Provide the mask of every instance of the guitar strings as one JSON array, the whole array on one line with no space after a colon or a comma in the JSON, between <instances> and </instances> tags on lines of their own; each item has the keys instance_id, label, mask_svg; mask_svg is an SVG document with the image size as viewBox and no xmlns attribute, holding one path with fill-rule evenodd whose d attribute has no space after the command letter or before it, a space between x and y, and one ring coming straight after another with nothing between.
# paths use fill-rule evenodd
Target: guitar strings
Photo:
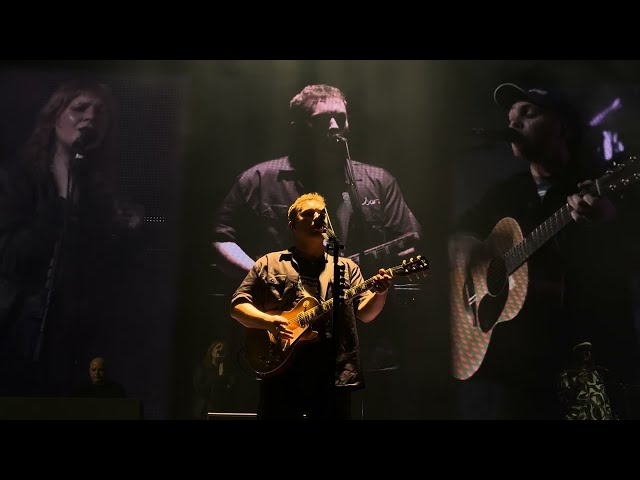
<instances>
[{"instance_id":1,"label":"guitar strings","mask_svg":"<svg viewBox=\"0 0 640 480\"><path fill-rule=\"evenodd\" d=\"M504 284L508 284L508 278L524 264L530 256L534 253L571 221L571 208L567 202L565 205L532 231L518 243L499 256L504 260L507 273L505 276L501 275L494 270L490 270L487 275L487 283L491 284L498 280L504 279ZM611 175L606 175L597 180L580 193L595 195L599 195L601 180ZM475 301L479 303L476 296Z\"/></svg>"}]
</instances>

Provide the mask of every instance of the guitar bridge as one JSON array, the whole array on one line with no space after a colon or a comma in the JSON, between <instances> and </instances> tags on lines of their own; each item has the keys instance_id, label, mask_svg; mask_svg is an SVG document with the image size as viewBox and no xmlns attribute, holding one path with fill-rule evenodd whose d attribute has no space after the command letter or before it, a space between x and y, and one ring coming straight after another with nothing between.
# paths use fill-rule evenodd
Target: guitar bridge
<instances>
[{"instance_id":1,"label":"guitar bridge","mask_svg":"<svg viewBox=\"0 0 640 480\"><path fill-rule=\"evenodd\" d=\"M473 314L473 326L476 327L478 326L478 317L477 306L476 302L477 296L473 287L473 284L467 281L465 281L463 289L463 302Z\"/></svg>"}]
</instances>

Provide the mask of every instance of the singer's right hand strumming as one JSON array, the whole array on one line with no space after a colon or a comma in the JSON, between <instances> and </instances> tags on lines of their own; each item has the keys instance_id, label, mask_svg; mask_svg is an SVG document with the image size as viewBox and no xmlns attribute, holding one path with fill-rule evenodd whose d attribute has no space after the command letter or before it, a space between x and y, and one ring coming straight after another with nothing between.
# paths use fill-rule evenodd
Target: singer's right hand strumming
<instances>
[{"instance_id":1,"label":"singer's right hand strumming","mask_svg":"<svg viewBox=\"0 0 640 480\"><path fill-rule=\"evenodd\" d=\"M286 340L293 339L293 333L287 328L288 320L283 317L279 315L272 316L272 321L268 329L277 339Z\"/></svg>"},{"instance_id":2,"label":"singer's right hand strumming","mask_svg":"<svg viewBox=\"0 0 640 480\"><path fill-rule=\"evenodd\" d=\"M232 306L230 311L230 315L246 327L267 330L277 337L284 340L293 338L291 331L287 329L288 322L284 317L277 315L272 315L263 312L247 301L242 303L238 303Z\"/></svg>"}]
</instances>

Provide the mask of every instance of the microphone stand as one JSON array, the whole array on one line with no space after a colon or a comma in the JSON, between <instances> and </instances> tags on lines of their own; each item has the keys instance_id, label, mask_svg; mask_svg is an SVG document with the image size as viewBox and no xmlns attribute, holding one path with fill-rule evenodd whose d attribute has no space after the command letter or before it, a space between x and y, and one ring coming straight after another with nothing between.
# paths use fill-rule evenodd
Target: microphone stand
<instances>
[{"instance_id":1,"label":"microphone stand","mask_svg":"<svg viewBox=\"0 0 640 480\"><path fill-rule=\"evenodd\" d=\"M46 292L46 298L38 337L32 359L36 364L40 361L47 324L48 322L54 295L58 285L60 267L63 255L63 248L68 229L69 220L73 206L76 184L74 172L85 156L78 148L75 154L69 165L67 173L67 195L63 210L63 219L62 226L58 233L58 236L50 263L45 284L44 292Z\"/></svg>"},{"instance_id":2,"label":"microphone stand","mask_svg":"<svg viewBox=\"0 0 640 480\"><path fill-rule=\"evenodd\" d=\"M337 353L337 344L335 335L336 331L336 325L341 321L342 315L342 308L344 301L344 265L339 265L340 251L344 246L335 233L327 211L324 235L327 241L327 250L332 253L333 261L333 285L332 289L333 307L331 329L331 356L329 360L329 374L328 381L330 382L328 386L328 415L330 420L335 408L335 369Z\"/></svg>"},{"instance_id":3,"label":"microphone stand","mask_svg":"<svg viewBox=\"0 0 640 480\"><path fill-rule=\"evenodd\" d=\"M349 147L347 139L341 135L334 135L335 140L344 144L346 153L344 169L347 178L346 185L352 207L355 227L356 227L354 231L356 240L355 242L351 242L352 245L361 245L361 241L364 234L365 219L362 209L362 204L356 187Z\"/></svg>"}]
</instances>

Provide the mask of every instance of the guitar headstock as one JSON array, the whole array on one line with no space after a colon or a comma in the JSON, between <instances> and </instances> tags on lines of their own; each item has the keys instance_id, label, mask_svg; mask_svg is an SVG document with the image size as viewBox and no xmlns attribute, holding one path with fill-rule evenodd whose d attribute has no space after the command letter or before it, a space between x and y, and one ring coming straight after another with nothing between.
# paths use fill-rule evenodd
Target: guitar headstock
<instances>
[{"instance_id":1,"label":"guitar headstock","mask_svg":"<svg viewBox=\"0 0 640 480\"><path fill-rule=\"evenodd\" d=\"M406 276L416 275L416 279L420 278L421 276L426 277L429 266L429 261L421 255L416 256L418 257L413 258L413 257L408 260L403 260L402 264L397 267L401 272L395 274Z\"/></svg>"},{"instance_id":2,"label":"guitar headstock","mask_svg":"<svg viewBox=\"0 0 640 480\"><path fill-rule=\"evenodd\" d=\"M640 160L634 155L626 157L624 161L615 161L611 168L607 170L606 174L601 177L597 180L597 184L602 194L611 194L620 193L628 187L636 183L640 182Z\"/></svg>"}]
</instances>

